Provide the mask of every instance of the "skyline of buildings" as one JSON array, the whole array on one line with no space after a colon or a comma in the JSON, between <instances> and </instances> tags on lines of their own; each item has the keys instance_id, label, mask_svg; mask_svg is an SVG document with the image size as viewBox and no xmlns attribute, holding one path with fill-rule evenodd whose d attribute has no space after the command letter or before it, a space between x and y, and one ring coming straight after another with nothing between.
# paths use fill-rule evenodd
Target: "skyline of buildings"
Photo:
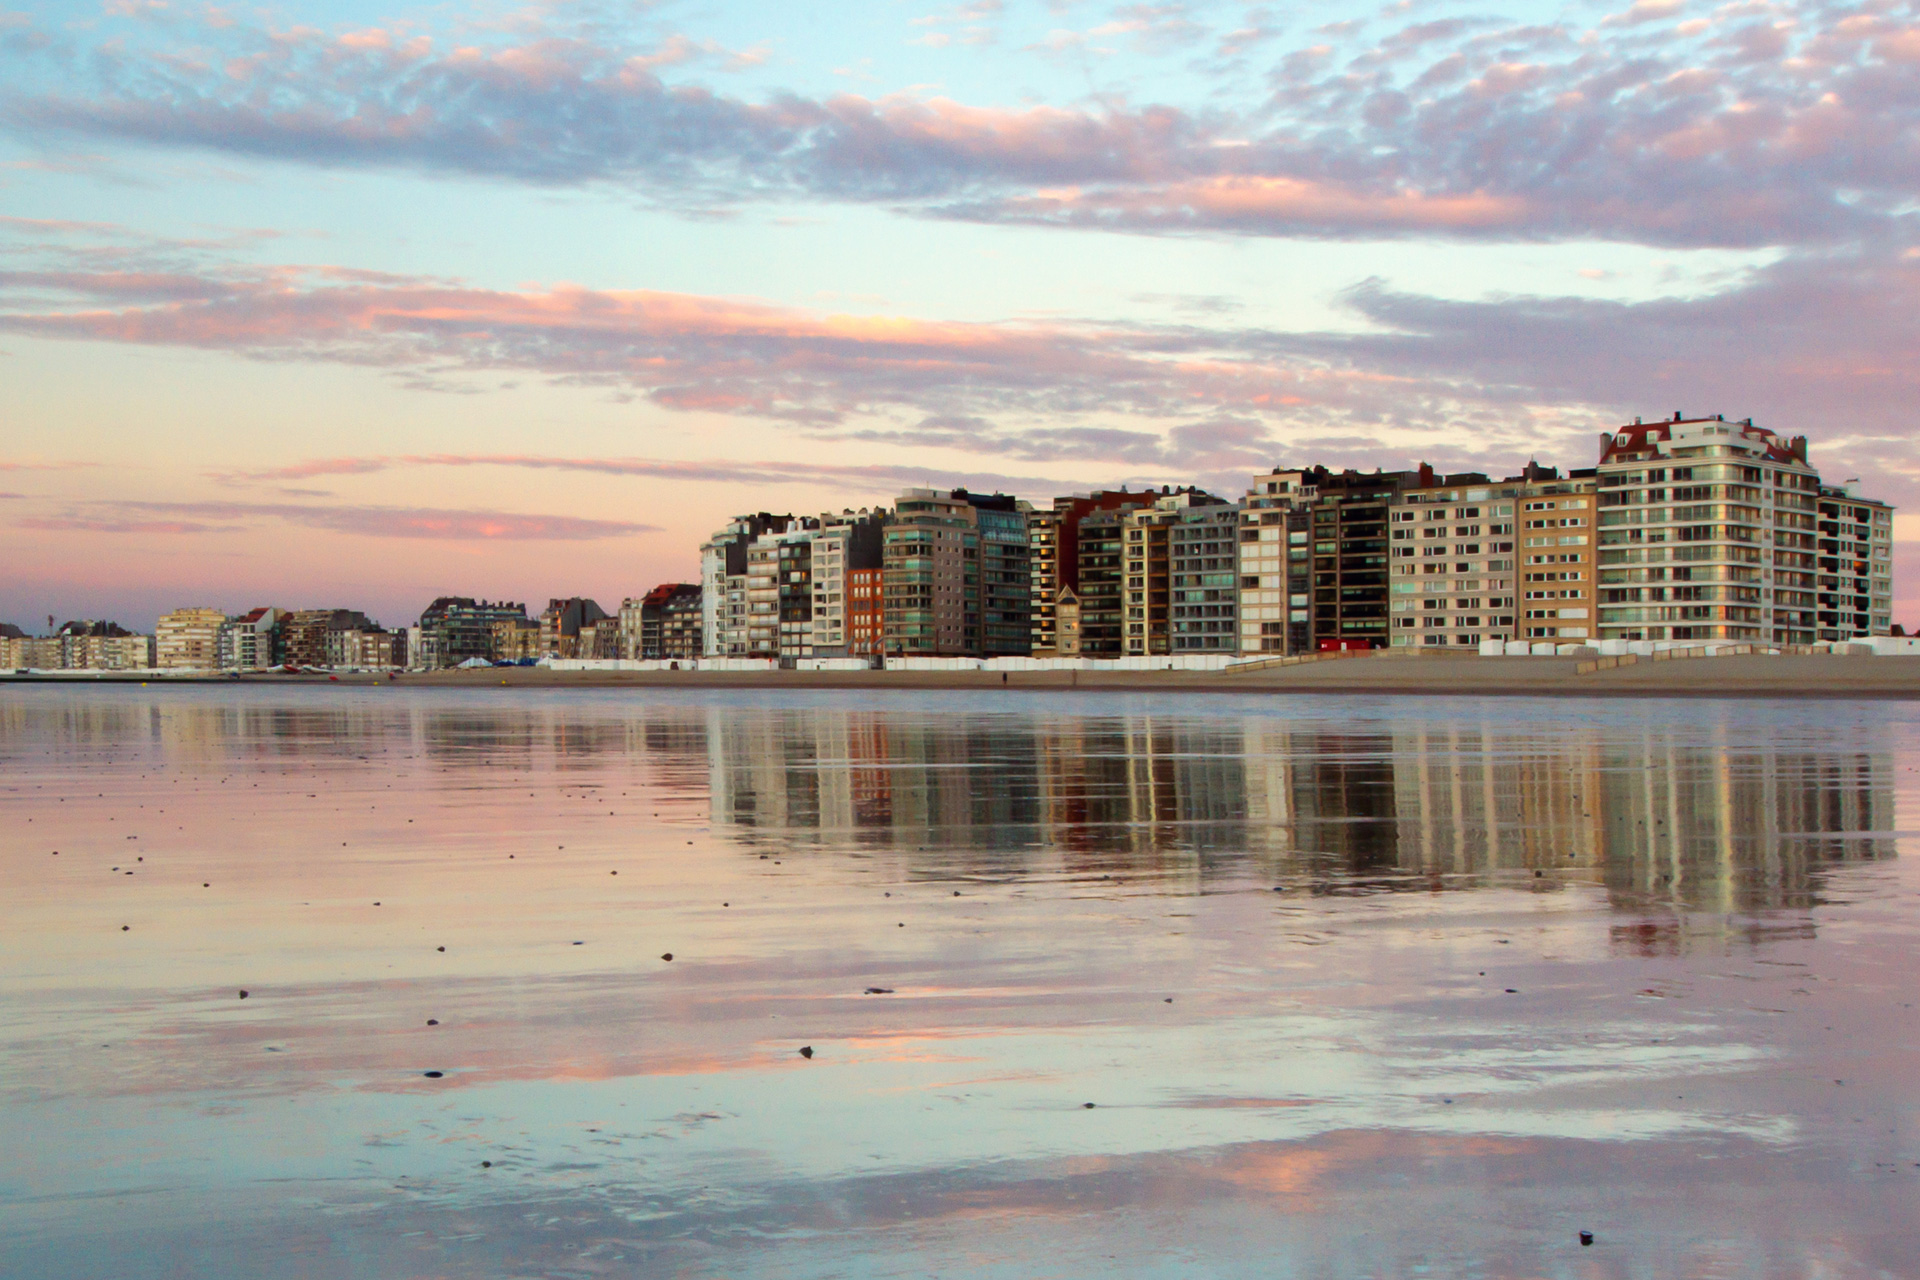
<instances>
[{"instance_id":1,"label":"skyline of buildings","mask_svg":"<svg viewBox=\"0 0 1920 1280\"><path fill-rule=\"evenodd\" d=\"M146 639L108 622L70 623L48 638L0 633L0 667L259 669L269 666L432 669L492 661L747 658L779 660L1029 656L1092 659L1165 656L1276 656L1345 648L1475 649L1487 643L1591 644L1600 641L1723 641L1802 644L1892 633L1892 506L1820 479L1804 437L1785 438L1752 422L1675 416L1625 425L1601 437L1597 465L1567 472L1530 460L1519 474L1495 481L1486 474L1277 468L1254 476L1236 499L1185 486L1056 496L1044 506L1012 495L908 488L891 508L848 508L815 516L760 512L735 516L699 545L700 581L657 585L608 610L589 597L555 597L537 618L521 603L441 596L410 626L385 629L360 610L259 607L233 617L205 605L169 611Z\"/></svg>"}]
</instances>

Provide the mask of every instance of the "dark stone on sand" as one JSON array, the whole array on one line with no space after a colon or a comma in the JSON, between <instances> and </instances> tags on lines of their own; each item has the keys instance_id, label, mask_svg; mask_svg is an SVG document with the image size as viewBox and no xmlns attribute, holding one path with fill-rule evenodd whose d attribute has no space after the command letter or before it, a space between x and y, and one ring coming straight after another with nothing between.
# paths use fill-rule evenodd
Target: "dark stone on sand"
<instances>
[{"instance_id":1,"label":"dark stone on sand","mask_svg":"<svg viewBox=\"0 0 1920 1280\"><path fill-rule=\"evenodd\" d=\"M249 998L249 991L245 989L240 989L238 992L238 998L243 1000Z\"/></svg>"},{"instance_id":2,"label":"dark stone on sand","mask_svg":"<svg viewBox=\"0 0 1920 1280\"><path fill-rule=\"evenodd\" d=\"M1503 990L1508 994L1517 994L1517 989L1509 988Z\"/></svg>"},{"instance_id":3,"label":"dark stone on sand","mask_svg":"<svg viewBox=\"0 0 1920 1280\"><path fill-rule=\"evenodd\" d=\"M1083 1109L1094 1109L1096 1105L1091 1102L1083 1103Z\"/></svg>"},{"instance_id":4,"label":"dark stone on sand","mask_svg":"<svg viewBox=\"0 0 1920 1280\"><path fill-rule=\"evenodd\" d=\"M1592 1232L1587 1230L1583 1230L1579 1232L1579 1239L1582 1246L1591 1246L1594 1241L1594 1236Z\"/></svg>"},{"instance_id":5,"label":"dark stone on sand","mask_svg":"<svg viewBox=\"0 0 1920 1280\"><path fill-rule=\"evenodd\" d=\"M662 954L661 959L666 962L671 962L673 959L673 954L670 952Z\"/></svg>"},{"instance_id":6,"label":"dark stone on sand","mask_svg":"<svg viewBox=\"0 0 1920 1280\"><path fill-rule=\"evenodd\" d=\"M121 927L123 932L130 930L130 926L124 925Z\"/></svg>"},{"instance_id":7,"label":"dark stone on sand","mask_svg":"<svg viewBox=\"0 0 1920 1280\"><path fill-rule=\"evenodd\" d=\"M423 1074L426 1078L435 1079L442 1078L444 1073L436 1070L423 1072Z\"/></svg>"},{"instance_id":8,"label":"dark stone on sand","mask_svg":"<svg viewBox=\"0 0 1920 1280\"><path fill-rule=\"evenodd\" d=\"M871 995L880 994L893 994L895 989L875 987L869 987L865 989L865 994Z\"/></svg>"},{"instance_id":9,"label":"dark stone on sand","mask_svg":"<svg viewBox=\"0 0 1920 1280\"><path fill-rule=\"evenodd\" d=\"M444 946L438 946L435 951L439 952L444 953L446 949Z\"/></svg>"},{"instance_id":10,"label":"dark stone on sand","mask_svg":"<svg viewBox=\"0 0 1920 1280\"><path fill-rule=\"evenodd\" d=\"M803 1058L810 1059L814 1056L814 1051L811 1046L803 1046L798 1051Z\"/></svg>"},{"instance_id":11,"label":"dark stone on sand","mask_svg":"<svg viewBox=\"0 0 1920 1280\"><path fill-rule=\"evenodd\" d=\"M439 1025L438 1020L429 1018L426 1022L426 1026L435 1026Z\"/></svg>"},{"instance_id":12,"label":"dark stone on sand","mask_svg":"<svg viewBox=\"0 0 1920 1280\"><path fill-rule=\"evenodd\" d=\"M481 1168L491 1168L492 1166L491 1161L487 1161L483 1160L481 1163Z\"/></svg>"}]
</instances>

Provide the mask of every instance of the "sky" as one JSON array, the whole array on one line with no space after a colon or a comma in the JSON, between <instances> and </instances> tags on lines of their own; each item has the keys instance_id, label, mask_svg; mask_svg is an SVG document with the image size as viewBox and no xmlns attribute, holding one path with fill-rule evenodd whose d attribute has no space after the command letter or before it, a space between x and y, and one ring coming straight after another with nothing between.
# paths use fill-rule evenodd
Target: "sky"
<instances>
[{"instance_id":1,"label":"sky","mask_svg":"<svg viewBox=\"0 0 1920 1280\"><path fill-rule=\"evenodd\" d=\"M852 0L831 6L729 3L227 4L185 0L0 0L0 621L109 617L143 630L170 607L350 607L402 626L437 595L618 600L697 573L697 543L740 511L815 512L888 503L903 487L967 484L1037 499L1101 486L1198 483L1231 497L1273 466L1435 467L1512 474L1527 460L1590 467L1600 431L1638 416L1723 414L1810 439L1816 467L1908 509L1919 501L1920 5L1905 3L1262 4ZM1896 620L1919 625L1920 514L1896 520Z\"/></svg>"}]
</instances>

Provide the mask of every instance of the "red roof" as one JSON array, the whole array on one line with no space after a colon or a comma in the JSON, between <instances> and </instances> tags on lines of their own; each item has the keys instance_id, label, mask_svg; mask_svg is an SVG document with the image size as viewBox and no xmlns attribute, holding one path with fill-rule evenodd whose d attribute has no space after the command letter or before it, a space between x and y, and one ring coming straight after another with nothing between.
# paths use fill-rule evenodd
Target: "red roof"
<instances>
[{"instance_id":1,"label":"red roof","mask_svg":"<svg viewBox=\"0 0 1920 1280\"><path fill-rule=\"evenodd\" d=\"M1649 451L1655 442L1671 441L1674 427L1709 423L1729 428L1731 433L1750 442L1764 445L1769 461L1805 463L1804 452L1796 452L1788 440L1767 429L1753 425L1751 421L1728 422L1721 418L1674 419L1650 423L1634 423L1616 428L1602 438L1600 462L1615 461L1617 456Z\"/></svg>"}]
</instances>

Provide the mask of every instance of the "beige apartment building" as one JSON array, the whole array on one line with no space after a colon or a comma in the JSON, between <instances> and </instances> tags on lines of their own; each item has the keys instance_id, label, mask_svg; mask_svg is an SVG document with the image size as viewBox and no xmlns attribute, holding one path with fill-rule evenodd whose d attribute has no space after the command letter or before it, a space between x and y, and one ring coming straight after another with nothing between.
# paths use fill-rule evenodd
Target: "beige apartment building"
<instances>
[{"instance_id":1,"label":"beige apartment building","mask_svg":"<svg viewBox=\"0 0 1920 1280\"><path fill-rule=\"evenodd\" d=\"M497 619L489 624L491 656L496 660L515 661L536 659L541 656L542 630L540 623L535 619L521 617Z\"/></svg>"},{"instance_id":2,"label":"beige apartment building","mask_svg":"<svg viewBox=\"0 0 1920 1280\"><path fill-rule=\"evenodd\" d=\"M161 616L157 622L154 637L155 666L164 669L218 669L220 633L228 618L221 610L203 607L177 609Z\"/></svg>"},{"instance_id":3,"label":"beige apartment building","mask_svg":"<svg viewBox=\"0 0 1920 1280\"><path fill-rule=\"evenodd\" d=\"M114 670L140 670L154 667L154 637L139 635L79 635L68 638L63 656L66 666L71 669Z\"/></svg>"},{"instance_id":4,"label":"beige apartment building","mask_svg":"<svg viewBox=\"0 0 1920 1280\"><path fill-rule=\"evenodd\" d=\"M1391 646L1398 648L1469 648L1487 641L1586 642L1595 638L1594 579L1596 475L1590 470L1562 478L1556 470L1530 464L1523 474L1504 481L1410 489L1396 496L1389 513Z\"/></svg>"},{"instance_id":5,"label":"beige apartment building","mask_svg":"<svg viewBox=\"0 0 1920 1280\"><path fill-rule=\"evenodd\" d=\"M1281 655L1309 652L1313 647L1311 613L1311 503L1314 491L1307 472L1277 470L1256 476L1237 508L1240 525L1238 553L1238 597L1239 653Z\"/></svg>"}]
</instances>

